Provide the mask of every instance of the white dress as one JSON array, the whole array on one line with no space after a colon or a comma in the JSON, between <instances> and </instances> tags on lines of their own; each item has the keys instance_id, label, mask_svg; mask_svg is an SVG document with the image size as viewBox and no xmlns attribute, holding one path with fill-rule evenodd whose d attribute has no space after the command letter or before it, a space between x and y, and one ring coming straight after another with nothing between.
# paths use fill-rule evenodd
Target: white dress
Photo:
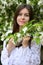
<instances>
[{"instance_id":1,"label":"white dress","mask_svg":"<svg viewBox=\"0 0 43 65\"><path fill-rule=\"evenodd\" d=\"M41 45L38 45L34 42L32 42L31 46L31 50L28 45L26 48L22 47L22 46L18 48L17 46L11 53L9 57L8 54L8 52L6 48L6 47L5 45L1 53L1 61L2 65L39 65L41 60L40 59L40 51Z\"/></svg>"}]
</instances>

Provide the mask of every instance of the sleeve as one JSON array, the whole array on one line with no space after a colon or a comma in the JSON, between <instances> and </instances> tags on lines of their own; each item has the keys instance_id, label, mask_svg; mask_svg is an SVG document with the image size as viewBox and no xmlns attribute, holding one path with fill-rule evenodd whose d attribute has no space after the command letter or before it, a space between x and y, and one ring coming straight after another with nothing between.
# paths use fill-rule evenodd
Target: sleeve
<instances>
[{"instance_id":1,"label":"sleeve","mask_svg":"<svg viewBox=\"0 0 43 65\"><path fill-rule=\"evenodd\" d=\"M9 64L9 59L7 49L6 48L2 50L1 55L1 61L2 65L9 65L8 62Z\"/></svg>"},{"instance_id":2,"label":"sleeve","mask_svg":"<svg viewBox=\"0 0 43 65\"><path fill-rule=\"evenodd\" d=\"M3 46L3 50L1 52L1 61L2 65L10 65L8 64L9 62L8 52L6 48L6 44L4 40Z\"/></svg>"},{"instance_id":3,"label":"sleeve","mask_svg":"<svg viewBox=\"0 0 43 65\"><path fill-rule=\"evenodd\" d=\"M9 56L6 46L6 42L4 40L3 46L3 50L1 52L1 61L2 65L13 65L13 60L14 60L18 50L18 48L14 48L14 50L12 50L11 54L10 52L10 56Z\"/></svg>"},{"instance_id":4,"label":"sleeve","mask_svg":"<svg viewBox=\"0 0 43 65\"><path fill-rule=\"evenodd\" d=\"M41 53L40 50L41 52L41 45L39 44L40 45L36 44L34 45L33 46L31 52L31 61L32 65L39 65L41 61L40 57Z\"/></svg>"}]
</instances>

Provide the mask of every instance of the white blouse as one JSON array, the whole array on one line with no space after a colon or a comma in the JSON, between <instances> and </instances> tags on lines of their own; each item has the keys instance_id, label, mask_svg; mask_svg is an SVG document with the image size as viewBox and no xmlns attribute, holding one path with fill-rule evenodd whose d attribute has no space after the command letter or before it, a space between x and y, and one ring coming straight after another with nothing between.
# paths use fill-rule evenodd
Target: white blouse
<instances>
[{"instance_id":1,"label":"white blouse","mask_svg":"<svg viewBox=\"0 0 43 65\"><path fill-rule=\"evenodd\" d=\"M3 49L1 53L1 61L2 65L39 65L41 60L40 59L40 51L41 45L38 45L34 42L32 42L31 46L31 50L28 45L26 48L22 47L22 46L18 48L19 47L13 48L15 49L11 52L10 56L8 56L8 52L6 48L6 45L4 43Z\"/></svg>"}]
</instances>

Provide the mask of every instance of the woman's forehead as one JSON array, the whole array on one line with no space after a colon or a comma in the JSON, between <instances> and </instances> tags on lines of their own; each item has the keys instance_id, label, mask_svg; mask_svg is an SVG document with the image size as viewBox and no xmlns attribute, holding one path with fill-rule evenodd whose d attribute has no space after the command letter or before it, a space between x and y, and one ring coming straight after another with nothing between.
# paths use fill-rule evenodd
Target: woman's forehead
<instances>
[{"instance_id":1,"label":"woman's forehead","mask_svg":"<svg viewBox=\"0 0 43 65\"><path fill-rule=\"evenodd\" d=\"M26 8L24 8L20 10L19 13L29 13L28 9Z\"/></svg>"}]
</instances>

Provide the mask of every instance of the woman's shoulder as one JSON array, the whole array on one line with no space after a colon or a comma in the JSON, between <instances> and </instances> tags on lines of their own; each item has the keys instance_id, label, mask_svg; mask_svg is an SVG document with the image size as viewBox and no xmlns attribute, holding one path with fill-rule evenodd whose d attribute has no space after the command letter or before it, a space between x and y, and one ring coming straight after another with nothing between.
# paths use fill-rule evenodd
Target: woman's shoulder
<instances>
[{"instance_id":1,"label":"woman's shoulder","mask_svg":"<svg viewBox=\"0 0 43 65\"><path fill-rule=\"evenodd\" d=\"M12 53L17 52L18 51L18 47L15 47L12 51Z\"/></svg>"},{"instance_id":2,"label":"woman's shoulder","mask_svg":"<svg viewBox=\"0 0 43 65\"><path fill-rule=\"evenodd\" d=\"M31 44L31 52L35 54L38 53L36 54L40 54L41 48L41 44L37 44L34 40Z\"/></svg>"},{"instance_id":3,"label":"woman's shoulder","mask_svg":"<svg viewBox=\"0 0 43 65\"><path fill-rule=\"evenodd\" d=\"M34 42L32 39L31 44L31 45L35 45L40 46L41 44L42 43L37 44L35 40Z\"/></svg>"},{"instance_id":4,"label":"woman's shoulder","mask_svg":"<svg viewBox=\"0 0 43 65\"><path fill-rule=\"evenodd\" d=\"M31 47L37 48L41 48L41 43L38 44L34 41L31 42Z\"/></svg>"}]
</instances>

